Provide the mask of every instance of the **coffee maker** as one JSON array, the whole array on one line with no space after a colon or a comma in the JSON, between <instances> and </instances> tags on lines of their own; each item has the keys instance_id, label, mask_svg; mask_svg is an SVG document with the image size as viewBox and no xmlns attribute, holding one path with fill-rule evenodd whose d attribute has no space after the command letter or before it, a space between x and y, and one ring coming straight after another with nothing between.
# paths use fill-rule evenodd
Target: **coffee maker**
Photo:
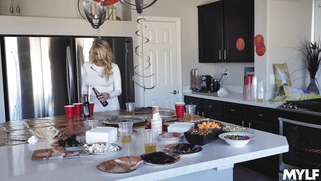
<instances>
[{"instance_id":1,"label":"coffee maker","mask_svg":"<svg viewBox=\"0 0 321 181\"><path fill-rule=\"evenodd\" d=\"M201 87L199 91L200 92L213 92L212 77L209 75L202 75L201 78Z\"/></svg>"}]
</instances>

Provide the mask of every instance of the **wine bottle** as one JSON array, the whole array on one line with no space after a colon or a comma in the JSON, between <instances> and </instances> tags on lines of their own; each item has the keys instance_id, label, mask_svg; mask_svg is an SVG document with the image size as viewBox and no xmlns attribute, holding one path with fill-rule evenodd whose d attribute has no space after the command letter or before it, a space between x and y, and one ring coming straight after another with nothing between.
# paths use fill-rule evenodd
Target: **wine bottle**
<instances>
[{"instance_id":1,"label":"wine bottle","mask_svg":"<svg viewBox=\"0 0 321 181\"><path fill-rule=\"evenodd\" d=\"M90 116L90 104L88 99L88 95L86 94L84 97L83 112L85 118L91 117Z\"/></svg>"},{"instance_id":2,"label":"wine bottle","mask_svg":"<svg viewBox=\"0 0 321 181\"><path fill-rule=\"evenodd\" d=\"M105 108L108 104L107 100L103 101L101 101L99 100L101 104L102 104ZM93 87L92 89L95 93L98 100L98 97L100 93L97 91L98 90Z\"/></svg>"}]
</instances>

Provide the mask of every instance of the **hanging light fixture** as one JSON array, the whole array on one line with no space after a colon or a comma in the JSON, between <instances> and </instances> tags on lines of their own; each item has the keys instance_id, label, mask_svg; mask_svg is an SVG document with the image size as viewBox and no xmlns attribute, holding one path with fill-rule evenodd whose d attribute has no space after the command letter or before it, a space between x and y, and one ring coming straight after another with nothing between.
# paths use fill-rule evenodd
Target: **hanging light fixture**
<instances>
[{"instance_id":1,"label":"hanging light fixture","mask_svg":"<svg viewBox=\"0 0 321 181\"><path fill-rule=\"evenodd\" d=\"M138 14L140 14L144 11L142 10L145 9L153 5L157 0L149 0L149 2L145 3L144 4L144 0L134 0L135 2L136 3L132 3L131 0L119 0L123 5L132 9L136 10Z\"/></svg>"},{"instance_id":2,"label":"hanging light fixture","mask_svg":"<svg viewBox=\"0 0 321 181\"><path fill-rule=\"evenodd\" d=\"M106 11L107 8L114 5L119 0L78 0L78 11L82 18L89 22L94 29L97 29L110 17L113 12L110 12L110 14L107 14ZM116 8L112 8L113 10Z\"/></svg>"}]
</instances>

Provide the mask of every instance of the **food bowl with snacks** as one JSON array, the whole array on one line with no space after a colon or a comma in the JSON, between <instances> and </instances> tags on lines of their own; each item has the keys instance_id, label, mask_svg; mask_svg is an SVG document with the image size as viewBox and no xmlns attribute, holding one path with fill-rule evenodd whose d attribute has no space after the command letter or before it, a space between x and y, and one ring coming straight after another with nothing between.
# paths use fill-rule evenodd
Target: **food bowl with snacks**
<instances>
[{"instance_id":1,"label":"food bowl with snacks","mask_svg":"<svg viewBox=\"0 0 321 181\"><path fill-rule=\"evenodd\" d=\"M219 122L212 119L205 119L195 122L195 128L203 130L201 129L211 129L213 133L213 139L217 138L219 134L220 134L224 131L222 131L223 124Z\"/></svg>"},{"instance_id":2,"label":"food bowl with snacks","mask_svg":"<svg viewBox=\"0 0 321 181\"><path fill-rule=\"evenodd\" d=\"M249 143L250 141L255 139L255 135L247 132L224 132L226 133L221 133L219 136L219 138L223 140L228 144L235 147L242 147Z\"/></svg>"},{"instance_id":3,"label":"food bowl with snacks","mask_svg":"<svg viewBox=\"0 0 321 181\"><path fill-rule=\"evenodd\" d=\"M212 141L215 133L214 133L212 129L206 129L192 128L192 129L186 132L184 132L185 139L191 144L195 145L199 145L202 146L207 144Z\"/></svg>"},{"instance_id":4,"label":"food bowl with snacks","mask_svg":"<svg viewBox=\"0 0 321 181\"><path fill-rule=\"evenodd\" d=\"M234 125L226 125L222 126L223 133L224 132L239 132L244 131L248 128L242 126Z\"/></svg>"}]
</instances>

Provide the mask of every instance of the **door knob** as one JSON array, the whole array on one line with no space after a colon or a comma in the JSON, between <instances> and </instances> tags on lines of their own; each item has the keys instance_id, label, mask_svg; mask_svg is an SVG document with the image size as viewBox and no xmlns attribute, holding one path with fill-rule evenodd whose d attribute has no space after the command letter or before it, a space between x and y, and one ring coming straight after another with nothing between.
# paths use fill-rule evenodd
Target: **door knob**
<instances>
[{"instance_id":1,"label":"door knob","mask_svg":"<svg viewBox=\"0 0 321 181\"><path fill-rule=\"evenodd\" d=\"M179 91L177 90L173 90L173 92L171 92L173 95L174 93L174 95L179 93Z\"/></svg>"}]
</instances>

